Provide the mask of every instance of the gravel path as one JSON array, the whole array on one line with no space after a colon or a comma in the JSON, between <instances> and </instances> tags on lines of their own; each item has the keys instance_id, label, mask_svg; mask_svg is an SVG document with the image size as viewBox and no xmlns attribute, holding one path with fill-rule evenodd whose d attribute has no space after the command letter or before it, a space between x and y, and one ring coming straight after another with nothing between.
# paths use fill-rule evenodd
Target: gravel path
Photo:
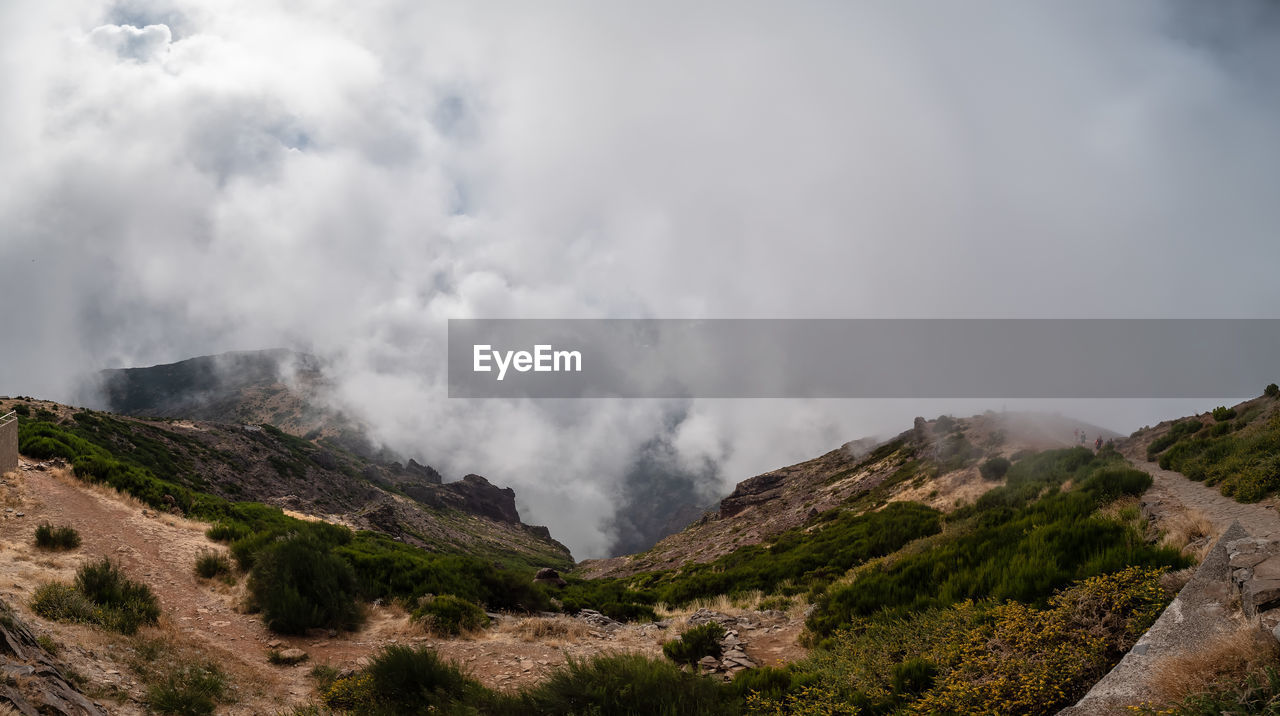
<instances>
[{"instance_id":1,"label":"gravel path","mask_svg":"<svg viewBox=\"0 0 1280 716\"><path fill-rule=\"evenodd\" d=\"M1176 472L1159 468L1158 464L1145 459L1146 444L1134 441L1123 447L1122 452L1134 467L1149 473L1154 481L1153 487L1144 496L1145 502L1166 501L1178 504L1187 510L1197 510L1213 523L1215 534L1222 534L1235 520L1252 536L1280 539L1280 515L1275 497L1258 503L1243 504L1221 494L1216 487L1211 487L1191 480Z\"/></svg>"}]
</instances>

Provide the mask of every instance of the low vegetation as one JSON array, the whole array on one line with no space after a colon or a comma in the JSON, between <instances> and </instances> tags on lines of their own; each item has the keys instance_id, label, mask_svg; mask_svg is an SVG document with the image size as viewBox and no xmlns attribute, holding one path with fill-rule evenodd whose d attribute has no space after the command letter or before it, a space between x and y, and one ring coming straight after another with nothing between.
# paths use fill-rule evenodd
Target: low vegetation
<instances>
[{"instance_id":1,"label":"low vegetation","mask_svg":"<svg viewBox=\"0 0 1280 716\"><path fill-rule=\"evenodd\" d=\"M180 509L186 516L211 522L207 537L226 544L238 567L253 574L259 557L268 552L278 557L277 542L306 543L306 555L297 546L288 548L291 561L303 560L325 574L324 587L302 578L300 563L289 565L273 564L271 569L284 569L287 585L272 589L259 578L260 607L273 615L268 622L290 632L315 626L339 628L356 623L357 600L398 599L412 604L427 594L450 595L487 608L531 612L552 610L551 598L543 587L531 583L532 571L495 566L493 561L471 556L428 552L372 532L356 532L341 526L297 519L284 514L279 508L252 502L234 502L194 489L181 481L157 477L157 473L182 476L186 468L162 443L132 430L127 422L102 413L76 413L74 425L54 424L52 414L20 423L20 451L40 459L59 457L69 460L76 476L87 481L105 484L135 497L157 510ZM652 617L652 608L630 609L624 606L613 613ZM301 606L300 617L276 610L287 605ZM299 439L281 434L291 450L301 449ZM132 449L118 454L110 448L124 443ZM592 602L591 608L603 608L607 602ZM197 565L198 569L213 569L213 563Z\"/></svg>"},{"instance_id":2,"label":"low vegetation","mask_svg":"<svg viewBox=\"0 0 1280 716\"><path fill-rule=\"evenodd\" d=\"M142 625L155 625L160 615L159 602L147 585L128 579L116 564L104 559L84 565L78 570L74 586L55 582L46 583L37 588L31 600L31 608L39 616L56 621L89 623L126 635L134 634Z\"/></svg>"},{"instance_id":3,"label":"low vegetation","mask_svg":"<svg viewBox=\"0 0 1280 716\"><path fill-rule=\"evenodd\" d=\"M950 514L946 533L923 548L861 571L851 584L834 587L819 599L817 611L808 619L808 627L818 635L829 634L855 617L865 617L880 612L901 615L954 604L966 600L1010 600L1040 605L1056 590L1078 580L1132 566L1184 567L1188 561L1177 549L1149 544L1138 527L1096 514L1099 507L1123 495L1139 495L1151 484L1148 474L1124 466L1117 454L1108 450L1096 455L1083 447L1042 453L1019 461L1009 471L1006 484L984 494L975 504ZM1068 491L1061 487L1070 480L1074 486Z\"/></svg>"},{"instance_id":4,"label":"low vegetation","mask_svg":"<svg viewBox=\"0 0 1280 716\"><path fill-rule=\"evenodd\" d=\"M206 663L202 664L188 664L172 670L147 690L147 703L157 713L185 716L201 716L214 713L217 705L225 696L226 678L216 665Z\"/></svg>"},{"instance_id":5,"label":"low vegetation","mask_svg":"<svg viewBox=\"0 0 1280 716\"><path fill-rule=\"evenodd\" d=\"M564 716L631 716L637 714L705 714L709 716L738 714L740 700L731 688L705 677L683 672L671 662L630 654L599 656L585 661L570 661L537 685L515 693L489 690L428 649L391 646L379 653L369 666L358 673L322 684L324 705L342 713L373 716L396 714L485 714L495 716L526 716L530 714L556 714Z\"/></svg>"},{"instance_id":6,"label":"low vegetation","mask_svg":"<svg viewBox=\"0 0 1280 716\"><path fill-rule=\"evenodd\" d=\"M195 573L203 579L224 578L229 577L232 573L232 567L229 559L224 553L212 550L206 550L198 554L194 568Z\"/></svg>"},{"instance_id":7,"label":"low vegetation","mask_svg":"<svg viewBox=\"0 0 1280 716\"><path fill-rule=\"evenodd\" d=\"M701 659L708 656L718 658L723 654L721 641L725 636L725 629L718 623L713 621L687 629L679 638L663 643L663 653L674 662L694 666Z\"/></svg>"},{"instance_id":8,"label":"low vegetation","mask_svg":"<svg viewBox=\"0 0 1280 716\"><path fill-rule=\"evenodd\" d=\"M1241 502L1255 502L1280 490L1280 412L1272 395L1243 404L1239 409L1220 407L1211 412L1211 420L1187 418L1172 425L1167 432L1150 443L1147 450L1147 459L1158 461L1161 468L1178 471L1187 477L1219 488L1222 493Z\"/></svg>"},{"instance_id":9,"label":"low vegetation","mask_svg":"<svg viewBox=\"0 0 1280 716\"><path fill-rule=\"evenodd\" d=\"M1132 646L1172 597L1159 586L1160 569L1133 567L1111 575L1088 578L1052 597L1044 608L1024 604L965 601L904 616L883 613L858 619L836 631L827 645L802 662L754 676L766 686L747 696L748 712L759 714L863 713L882 714L994 713L1051 714L1074 702Z\"/></svg>"},{"instance_id":10,"label":"low vegetation","mask_svg":"<svg viewBox=\"0 0 1280 716\"><path fill-rule=\"evenodd\" d=\"M74 549L80 546L81 540L79 533L73 528L69 526L56 526L45 522L38 525L35 532L35 543L37 547L49 550L61 551Z\"/></svg>"},{"instance_id":11,"label":"low vegetation","mask_svg":"<svg viewBox=\"0 0 1280 716\"><path fill-rule=\"evenodd\" d=\"M167 635L161 634L156 636L136 637L127 648L129 666L146 688L146 702L151 712L179 716L205 716L215 713L217 706L230 700L230 688L226 674L215 664L201 654L182 648Z\"/></svg>"},{"instance_id":12,"label":"low vegetation","mask_svg":"<svg viewBox=\"0 0 1280 716\"><path fill-rule=\"evenodd\" d=\"M450 595L424 597L412 614L412 620L421 623L429 632L438 636L456 636L460 634L476 631L488 625L490 619L483 611L471 603Z\"/></svg>"},{"instance_id":13,"label":"low vegetation","mask_svg":"<svg viewBox=\"0 0 1280 716\"><path fill-rule=\"evenodd\" d=\"M356 577L350 565L327 548L326 544L306 536L293 536L272 543L259 551L248 581L248 590L252 606L262 611L264 624L274 631L286 634L297 634L314 627L352 629L361 622L361 610L357 602Z\"/></svg>"}]
</instances>

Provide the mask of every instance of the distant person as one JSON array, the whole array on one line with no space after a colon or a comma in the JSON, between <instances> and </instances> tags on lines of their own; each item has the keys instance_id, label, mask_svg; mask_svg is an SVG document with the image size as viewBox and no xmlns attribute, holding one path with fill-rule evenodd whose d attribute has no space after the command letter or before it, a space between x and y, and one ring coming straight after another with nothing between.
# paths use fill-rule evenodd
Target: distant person
<instances>
[{"instance_id":1,"label":"distant person","mask_svg":"<svg viewBox=\"0 0 1280 716\"><path fill-rule=\"evenodd\" d=\"M1098 436L1095 442L1095 451L1100 451L1103 444L1103 440L1101 436Z\"/></svg>"}]
</instances>

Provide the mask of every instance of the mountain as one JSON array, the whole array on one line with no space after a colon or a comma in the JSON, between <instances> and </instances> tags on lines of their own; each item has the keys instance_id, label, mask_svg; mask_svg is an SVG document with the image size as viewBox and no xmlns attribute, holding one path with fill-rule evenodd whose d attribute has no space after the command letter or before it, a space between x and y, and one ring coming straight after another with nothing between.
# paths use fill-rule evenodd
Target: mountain
<instances>
[{"instance_id":1,"label":"mountain","mask_svg":"<svg viewBox=\"0 0 1280 716\"><path fill-rule=\"evenodd\" d=\"M886 441L867 439L850 442L817 458L740 481L733 492L721 500L717 508L641 553L622 557L580 562L577 572L586 577L622 576L646 571L668 569L689 563L708 563L740 547L764 542L769 538L802 525L820 514L857 500L879 503L915 501L946 512L973 501L993 485L980 474L980 463L995 457L1009 458L1020 452L1070 446L1081 442L1079 436L1083 432L1090 447L1099 435L1106 441L1121 435L1097 426L1056 415L990 412L963 419L941 416L933 421L917 417L914 428Z\"/></svg>"},{"instance_id":2,"label":"mountain","mask_svg":"<svg viewBox=\"0 0 1280 716\"><path fill-rule=\"evenodd\" d=\"M1022 713L1048 716L1076 703L1148 633L1185 578L1206 535L1170 531L1144 508L1154 481L1109 444L1097 451L1079 442L1114 435L1056 416L997 414L924 420L890 440L861 439L803 463L747 479L694 526L629 559L591 563L578 574L556 574L570 559L541 528L521 525L512 494L475 475L447 485L429 466L363 459L323 438L301 439L272 426L118 416L24 398L0 398L0 408L19 414L22 458L18 471L0 475L1 599L14 607L13 617L0 611L0 635L24 621L15 660L0 652L28 704L51 694L69 702L81 692L111 713L267 713L411 713L434 704L480 714L605 713ZM1198 651L1176 632L1166 642L1181 653ZM438 694L427 687L444 679L455 690ZM0 686L0 705L21 703ZM653 475L664 474L659 446Z\"/></svg>"},{"instance_id":3,"label":"mountain","mask_svg":"<svg viewBox=\"0 0 1280 716\"><path fill-rule=\"evenodd\" d=\"M268 424L231 424L199 420L135 418L28 399L0 399L0 413L15 409L21 416L46 423L54 441L83 440L150 470L155 476L192 491L232 501L252 501L277 506L294 513L387 535L405 543L440 552L463 553L530 567L567 567L574 561L566 547L552 539L546 527L526 525L520 519L513 490L492 485L483 476L471 475L447 484L434 469L411 460L406 463L376 460L355 454L329 438L302 439Z\"/></svg>"},{"instance_id":4,"label":"mountain","mask_svg":"<svg viewBox=\"0 0 1280 716\"><path fill-rule=\"evenodd\" d=\"M333 406L328 396L333 387L321 358L285 349L225 353L198 357L170 364L100 371L88 392L107 411L137 417L174 417L222 423L251 424L269 423L287 433L309 439L326 438L357 454L373 457L378 451L357 422Z\"/></svg>"}]
</instances>

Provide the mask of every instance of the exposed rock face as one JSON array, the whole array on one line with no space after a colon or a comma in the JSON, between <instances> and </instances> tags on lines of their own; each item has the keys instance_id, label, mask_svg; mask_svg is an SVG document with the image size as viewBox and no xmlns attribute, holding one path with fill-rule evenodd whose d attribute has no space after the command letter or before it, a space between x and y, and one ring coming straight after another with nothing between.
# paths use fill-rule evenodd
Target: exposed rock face
<instances>
[{"instance_id":1,"label":"exposed rock face","mask_svg":"<svg viewBox=\"0 0 1280 716\"><path fill-rule=\"evenodd\" d=\"M778 472L773 472L750 478L739 483L733 493L721 501L719 515L723 519L739 513L751 506L767 502L777 496L785 479L785 475Z\"/></svg>"},{"instance_id":2,"label":"exposed rock face","mask_svg":"<svg viewBox=\"0 0 1280 716\"><path fill-rule=\"evenodd\" d=\"M5 603L0 602L0 671L5 677L0 683L0 705L8 706L24 716L38 716L42 714L55 714L61 716L106 716L106 711L83 695L67 682L53 657L41 647L30 630Z\"/></svg>"},{"instance_id":3,"label":"exposed rock face","mask_svg":"<svg viewBox=\"0 0 1280 716\"><path fill-rule=\"evenodd\" d=\"M418 463L413 459L410 459L405 467L404 472L413 477L434 485L441 485L443 481L440 473L430 466L425 466Z\"/></svg>"},{"instance_id":4,"label":"exposed rock face","mask_svg":"<svg viewBox=\"0 0 1280 716\"><path fill-rule=\"evenodd\" d=\"M469 473L460 481L444 485L444 488L459 496L469 511L502 522L517 524L521 522L516 508L514 491L510 488L499 488L491 484L484 477Z\"/></svg>"}]
</instances>

